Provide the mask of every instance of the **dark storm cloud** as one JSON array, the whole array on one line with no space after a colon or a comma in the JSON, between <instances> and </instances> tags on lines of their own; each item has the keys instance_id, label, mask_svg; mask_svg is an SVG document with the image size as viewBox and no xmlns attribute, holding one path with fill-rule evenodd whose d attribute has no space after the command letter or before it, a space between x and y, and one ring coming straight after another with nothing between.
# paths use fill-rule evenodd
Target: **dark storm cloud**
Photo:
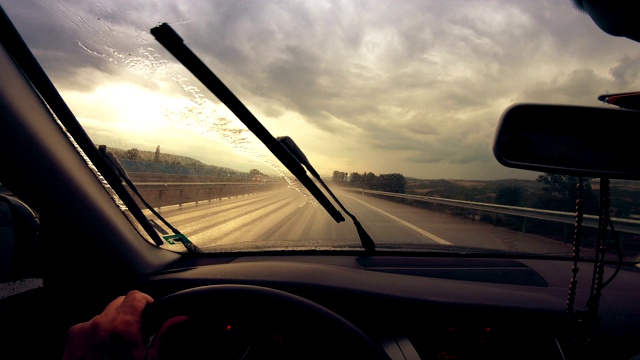
<instances>
[{"instance_id":1,"label":"dark storm cloud","mask_svg":"<svg viewBox=\"0 0 640 360\"><path fill-rule=\"evenodd\" d=\"M97 70L107 75L117 76L136 67L140 70L153 67L155 48L149 54L147 46L157 45L149 43L153 40L148 30L159 22L155 19L167 17L158 13L177 14L174 4L161 5L150 2L109 1L97 2L78 0L68 1L9 0L2 2L3 7L13 20L20 33L50 76L59 87L76 90L86 91L100 85L101 78L90 79L83 71L87 69ZM146 82L146 86L153 87L153 82ZM139 78L144 83L145 79Z\"/></svg>"},{"instance_id":2,"label":"dark storm cloud","mask_svg":"<svg viewBox=\"0 0 640 360\"><path fill-rule=\"evenodd\" d=\"M306 3L267 5L262 2L241 2L236 6L227 4L215 12L221 14L205 24L216 35L198 45L237 76L234 81L249 92L260 96L266 104L278 103L303 115L305 126L312 125L330 132L339 131L341 124L328 119L338 119L364 131L362 141L378 149L415 150L424 153L409 160L426 162L453 161L462 163L492 158L488 145L492 134L487 132L484 143L468 143L459 130L469 125L452 117L448 127L438 127L438 119L449 112L485 107L502 98L518 98L518 92L546 102L552 95L559 101L592 98L605 89L606 79L587 70L576 69L567 78L541 81L535 67L556 64L560 67L570 59L589 59L608 47L598 29L568 4L525 2L506 5L500 3L464 4L468 11L459 11L452 3L429 5L419 2L363 3L323 3L316 8ZM429 134L439 134L438 147L431 149L410 128ZM493 122L497 120L502 109L497 108ZM462 145L470 146L471 151L462 151ZM448 68L455 61L454 72Z\"/></svg>"},{"instance_id":3,"label":"dark storm cloud","mask_svg":"<svg viewBox=\"0 0 640 360\"><path fill-rule=\"evenodd\" d=\"M626 55L620 60L619 64L612 68L610 72L614 79L617 85L622 88L627 88L630 86L636 85L637 86L640 81L640 54L633 57Z\"/></svg>"},{"instance_id":4,"label":"dark storm cloud","mask_svg":"<svg viewBox=\"0 0 640 360\"><path fill-rule=\"evenodd\" d=\"M589 69L579 69L573 71L566 76L559 76L547 81L538 82L534 84L522 94L521 98L526 99L531 102L551 102L561 104L573 104L598 105L597 96L607 92L614 83L610 79L599 76Z\"/></svg>"},{"instance_id":5,"label":"dark storm cloud","mask_svg":"<svg viewBox=\"0 0 640 360\"><path fill-rule=\"evenodd\" d=\"M70 53L78 53L79 49L76 43L69 41L68 36L72 36L77 32L83 31L80 24L77 28L68 27L61 33L57 20L52 19L51 12L46 3L31 0L15 1L2 2L3 7L22 36L42 63L46 63L47 67L45 70L62 78L69 76L82 64L80 60L74 64L74 58L68 57ZM72 18L77 17L77 10L68 7L64 15Z\"/></svg>"},{"instance_id":6,"label":"dark storm cloud","mask_svg":"<svg viewBox=\"0 0 640 360\"><path fill-rule=\"evenodd\" d=\"M91 67L113 76L134 66L152 71L160 60L174 62L173 58L161 49L147 30L160 22L169 22L192 48L247 105L273 117L292 111L300 115L299 128L311 127L333 134L358 134L358 143L373 149L407 151L407 161L426 164L446 161L461 164L493 161L490 147L494 128L503 109L514 101L590 103L601 93L631 86L638 83L640 53L629 40L607 37L582 13L573 8L571 1L519 1L508 3L493 1L388 1L198 1L69 1L61 2L8 0L2 5L23 24L21 30L40 57L47 58L48 71L72 88L91 87L91 80L81 76L81 69ZM156 85L142 76L135 81L149 88ZM629 54L621 57L617 49L622 45L629 44ZM68 57L70 52L89 56ZM62 23L65 33L55 33Z\"/></svg>"},{"instance_id":7,"label":"dark storm cloud","mask_svg":"<svg viewBox=\"0 0 640 360\"><path fill-rule=\"evenodd\" d=\"M640 81L640 55L633 58L625 56L614 66L609 71L612 77L604 76L597 74L592 69L576 69L567 74L562 74L545 81L539 81L533 84L519 96L521 101L540 102L549 102L561 104L576 104L596 106L602 104L597 100L597 96L602 94L629 91L635 91Z\"/></svg>"}]
</instances>

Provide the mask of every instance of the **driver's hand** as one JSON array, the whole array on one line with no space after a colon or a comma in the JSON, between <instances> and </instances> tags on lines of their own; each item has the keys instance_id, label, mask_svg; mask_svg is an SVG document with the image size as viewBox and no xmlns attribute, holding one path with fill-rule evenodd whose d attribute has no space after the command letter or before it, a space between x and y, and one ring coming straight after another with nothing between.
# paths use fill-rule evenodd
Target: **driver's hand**
<instances>
[{"instance_id":1,"label":"driver's hand","mask_svg":"<svg viewBox=\"0 0 640 360\"><path fill-rule=\"evenodd\" d=\"M125 360L134 359L145 359L147 348L141 331L142 325L142 313L146 305L154 301L149 295L133 290L125 296L121 296L112 301L103 312L86 322L75 325L69 330L64 357L65 360L121 359Z\"/></svg>"}]
</instances>

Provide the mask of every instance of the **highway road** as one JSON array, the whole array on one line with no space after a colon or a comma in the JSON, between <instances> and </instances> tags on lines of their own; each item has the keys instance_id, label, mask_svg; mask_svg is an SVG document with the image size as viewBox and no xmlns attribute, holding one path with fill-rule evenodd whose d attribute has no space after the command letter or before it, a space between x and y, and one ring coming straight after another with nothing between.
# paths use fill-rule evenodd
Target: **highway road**
<instances>
[{"instance_id":1,"label":"highway road","mask_svg":"<svg viewBox=\"0 0 640 360\"><path fill-rule=\"evenodd\" d=\"M161 215L188 237L193 242L206 251L253 249L318 249L359 246L360 242L355 227L350 219L338 224L333 221L324 209L291 187L277 190L243 196L161 208ZM407 247L453 249L457 247L470 247L551 254L570 254L572 247L559 241L532 234L524 233L446 214L346 191L337 190L336 194L345 207L357 217L379 247Z\"/></svg>"}]
</instances>

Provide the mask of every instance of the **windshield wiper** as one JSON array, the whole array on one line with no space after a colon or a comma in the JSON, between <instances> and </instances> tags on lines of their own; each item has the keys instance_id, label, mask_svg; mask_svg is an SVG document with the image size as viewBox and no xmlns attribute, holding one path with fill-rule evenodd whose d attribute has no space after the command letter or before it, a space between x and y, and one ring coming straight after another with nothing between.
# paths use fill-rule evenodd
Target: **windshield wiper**
<instances>
[{"instance_id":1,"label":"windshield wiper","mask_svg":"<svg viewBox=\"0 0 640 360\"><path fill-rule=\"evenodd\" d=\"M310 163L307 157L303 152L289 136L283 136L276 139L297 159L300 164L302 164L323 187L344 212L351 218L357 230L363 248L368 251L375 251L375 244L373 240L365 230L356 217L347 210L338 199L322 179L318 173Z\"/></svg>"},{"instance_id":2,"label":"windshield wiper","mask_svg":"<svg viewBox=\"0 0 640 360\"><path fill-rule=\"evenodd\" d=\"M114 173L118 175L145 206L145 207L172 231L174 235L166 235L165 231L162 237L165 241L176 241L182 243L186 250L192 253L201 253L202 251L198 246L194 244L183 234L176 228L174 227L149 204L139 192L137 188L120 162L111 152L107 150L106 145L100 145L98 149L101 156L105 159L107 164Z\"/></svg>"},{"instance_id":3,"label":"windshield wiper","mask_svg":"<svg viewBox=\"0 0 640 360\"><path fill-rule=\"evenodd\" d=\"M3 35L0 39L4 48L22 71L26 79L32 84L34 89L58 121L63 125L64 129L108 183L120 198L131 214L148 234L157 246L163 245L163 241L146 217L133 198L119 180L119 176L99 153L94 144L47 75L2 8L0 6L0 31Z\"/></svg>"},{"instance_id":4,"label":"windshield wiper","mask_svg":"<svg viewBox=\"0 0 640 360\"><path fill-rule=\"evenodd\" d=\"M159 43L163 46L227 107L244 123L247 127L300 182L317 200L337 223L345 221L343 216L307 174L300 162L278 141L270 133L248 109L196 55L185 45L183 40L166 22L151 29L151 33Z\"/></svg>"}]
</instances>

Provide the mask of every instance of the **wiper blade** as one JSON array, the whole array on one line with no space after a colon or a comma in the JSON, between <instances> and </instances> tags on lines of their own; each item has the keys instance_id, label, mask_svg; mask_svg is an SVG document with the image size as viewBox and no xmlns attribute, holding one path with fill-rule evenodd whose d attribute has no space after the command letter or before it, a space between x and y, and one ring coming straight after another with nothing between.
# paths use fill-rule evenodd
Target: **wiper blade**
<instances>
[{"instance_id":1,"label":"wiper blade","mask_svg":"<svg viewBox=\"0 0 640 360\"><path fill-rule=\"evenodd\" d=\"M109 151L107 151L106 145L99 145L99 154L105 159L107 164L111 167L112 171L119 176L136 195L150 212L153 214L173 232L173 235L164 235L163 238L168 241L176 241L181 242L188 252L195 253L202 253L203 251L196 245L191 242L187 237L174 227L163 217L142 197L137 188L128 175L128 174L117 158Z\"/></svg>"},{"instance_id":2,"label":"wiper blade","mask_svg":"<svg viewBox=\"0 0 640 360\"><path fill-rule=\"evenodd\" d=\"M305 170L302 166L269 132L249 110L195 54L185 45L183 40L166 22L151 29L151 33L156 39L163 46L227 107L244 123L247 127L300 182L317 200L337 223L346 220L326 196L307 175Z\"/></svg>"},{"instance_id":3,"label":"wiper blade","mask_svg":"<svg viewBox=\"0 0 640 360\"><path fill-rule=\"evenodd\" d=\"M363 248L368 251L375 251L375 243L354 215L349 212L342 204L322 179L319 174L310 163L310 162L306 156L293 140L289 136L277 137L277 139L298 161L300 163L316 178L339 206L352 220L357 230Z\"/></svg>"}]
</instances>

